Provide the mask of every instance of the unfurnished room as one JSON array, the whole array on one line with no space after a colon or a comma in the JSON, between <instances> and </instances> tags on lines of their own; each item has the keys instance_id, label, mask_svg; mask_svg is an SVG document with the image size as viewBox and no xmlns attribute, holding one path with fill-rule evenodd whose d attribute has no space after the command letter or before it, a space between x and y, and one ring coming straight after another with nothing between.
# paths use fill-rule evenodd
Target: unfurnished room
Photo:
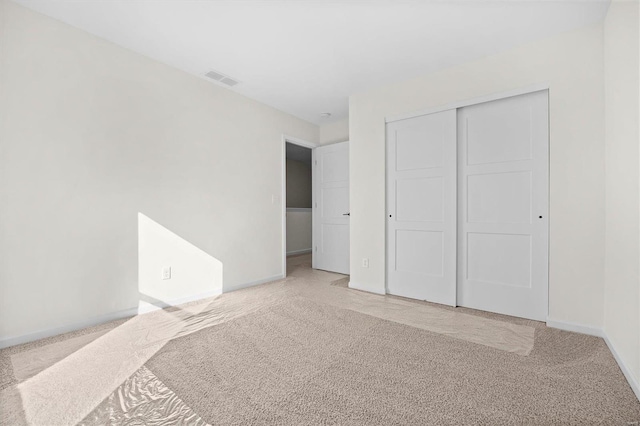
<instances>
[{"instance_id":1,"label":"unfurnished room","mask_svg":"<svg viewBox=\"0 0 640 426\"><path fill-rule=\"evenodd\" d=\"M0 0L0 425L365 425L639 425L640 413L640 0Z\"/></svg>"}]
</instances>

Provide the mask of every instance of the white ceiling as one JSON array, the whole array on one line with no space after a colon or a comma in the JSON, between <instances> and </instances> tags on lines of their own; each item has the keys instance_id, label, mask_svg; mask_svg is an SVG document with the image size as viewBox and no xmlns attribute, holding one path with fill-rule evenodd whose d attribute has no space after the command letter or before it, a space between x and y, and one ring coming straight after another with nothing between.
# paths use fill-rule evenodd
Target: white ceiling
<instances>
[{"instance_id":1,"label":"white ceiling","mask_svg":"<svg viewBox=\"0 0 640 426\"><path fill-rule=\"evenodd\" d=\"M603 20L609 4L608 0L520 1L511 0L495 1L468 0L464 1L250 0L163 0L16 0L16 2L157 60L201 77L212 68L240 81L232 90L314 123L321 124L348 117L348 96L378 86L406 79L505 50L513 46ZM321 112L332 112L331 118L320 118Z\"/></svg>"}]
</instances>

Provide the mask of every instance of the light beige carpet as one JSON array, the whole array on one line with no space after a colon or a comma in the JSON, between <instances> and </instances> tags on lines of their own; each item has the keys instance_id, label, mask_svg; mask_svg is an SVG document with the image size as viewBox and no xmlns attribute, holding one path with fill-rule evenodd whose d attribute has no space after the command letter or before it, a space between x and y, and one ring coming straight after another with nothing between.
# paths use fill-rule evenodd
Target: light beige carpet
<instances>
[{"instance_id":1,"label":"light beige carpet","mask_svg":"<svg viewBox=\"0 0 640 426\"><path fill-rule=\"evenodd\" d=\"M171 341L145 365L196 413L211 424L347 424L376 425L403 424L546 424L625 424L640 418L640 406L600 339L553 332L540 336L539 346L526 358L514 354L300 298L292 298L253 314Z\"/></svg>"},{"instance_id":2,"label":"light beige carpet","mask_svg":"<svg viewBox=\"0 0 640 426\"><path fill-rule=\"evenodd\" d=\"M301 256L288 260L288 279L198 302L0 351L0 424L204 424L623 424L640 420L640 406L602 339L547 328L541 323L463 309L454 309L400 298L374 295L330 284L346 277L310 268L310 257Z\"/></svg>"}]
</instances>

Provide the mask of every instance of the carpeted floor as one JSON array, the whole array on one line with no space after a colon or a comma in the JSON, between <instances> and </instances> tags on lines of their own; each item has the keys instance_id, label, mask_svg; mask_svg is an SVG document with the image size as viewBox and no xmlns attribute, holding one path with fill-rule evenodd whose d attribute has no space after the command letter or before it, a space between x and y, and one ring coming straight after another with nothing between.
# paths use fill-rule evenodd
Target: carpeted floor
<instances>
[{"instance_id":1,"label":"carpeted floor","mask_svg":"<svg viewBox=\"0 0 640 426\"><path fill-rule=\"evenodd\" d=\"M197 413L210 423L233 424L360 424L364 425L413 424L514 424L519 423L564 424L623 423L640 417L638 404L624 386L616 386L620 374L596 339L582 339L577 347L564 347L562 356L541 348L527 357L476 345L430 332L304 299L293 299L251 315L170 342L147 363L147 367Z\"/></svg>"},{"instance_id":2,"label":"carpeted floor","mask_svg":"<svg viewBox=\"0 0 640 426\"><path fill-rule=\"evenodd\" d=\"M309 256L300 256L289 259L287 280L226 294L204 304L175 308L139 319L147 321L127 330L132 321L121 322L0 351L0 410L5 409L0 424L216 424L226 425L265 424L301 425L312 424L385 425L398 424L446 424L627 425L640 420L640 405L602 339L551 329L541 323L464 309L451 309L432 304L393 297L372 295L343 287L348 277L310 269ZM118 356L124 356L117 369L97 372ZM103 357L89 365L74 360L99 358L103 347L110 348ZM120 344L110 335L124 332L130 339ZM104 389L108 376L121 385ZM60 385L72 374L77 385Z\"/></svg>"}]
</instances>

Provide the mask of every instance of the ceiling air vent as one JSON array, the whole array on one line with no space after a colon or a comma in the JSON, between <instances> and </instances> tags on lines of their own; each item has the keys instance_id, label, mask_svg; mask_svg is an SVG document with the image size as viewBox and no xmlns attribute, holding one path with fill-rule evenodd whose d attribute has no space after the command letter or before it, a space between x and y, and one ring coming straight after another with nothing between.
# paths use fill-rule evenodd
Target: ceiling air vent
<instances>
[{"instance_id":1,"label":"ceiling air vent","mask_svg":"<svg viewBox=\"0 0 640 426\"><path fill-rule=\"evenodd\" d=\"M236 81L230 78L226 77L222 79L221 82L230 86L234 86L234 85L238 84L238 81Z\"/></svg>"},{"instance_id":2,"label":"ceiling air vent","mask_svg":"<svg viewBox=\"0 0 640 426\"><path fill-rule=\"evenodd\" d=\"M211 79L222 83L229 86L235 86L239 82L225 75L215 71L210 71L205 74L205 76Z\"/></svg>"}]
</instances>

